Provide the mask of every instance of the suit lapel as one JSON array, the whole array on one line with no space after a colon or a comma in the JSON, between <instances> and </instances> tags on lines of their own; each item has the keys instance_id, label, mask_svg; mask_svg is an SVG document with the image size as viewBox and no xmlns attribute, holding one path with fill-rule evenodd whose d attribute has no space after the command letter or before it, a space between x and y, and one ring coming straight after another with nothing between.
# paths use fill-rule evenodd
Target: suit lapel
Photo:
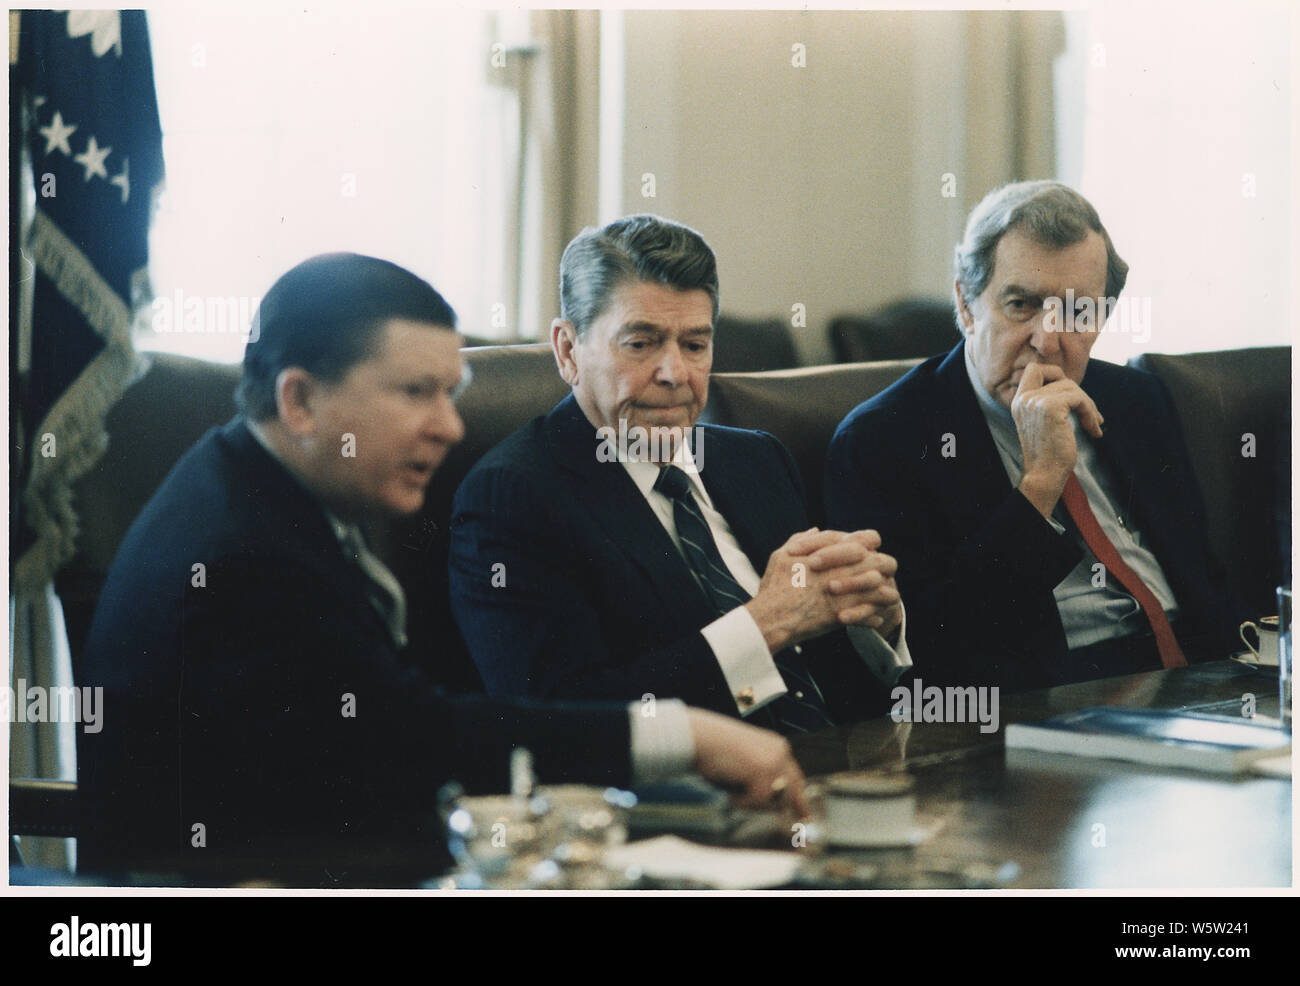
<instances>
[{"instance_id":1,"label":"suit lapel","mask_svg":"<svg viewBox=\"0 0 1300 986\"><path fill-rule=\"evenodd\" d=\"M1010 483L967 373L963 341L945 358L936 371L937 399L931 410L923 454L935 456L934 475L941 481L936 493L958 520L956 529L974 529L1005 500L1010 489ZM955 448L951 457L944 456L945 436L950 434L955 438Z\"/></svg>"},{"instance_id":2,"label":"suit lapel","mask_svg":"<svg viewBox=\"0 0 1300 986\"><path fill-rule=\"evenodd\" d=\"M235 453L243 461L250 488L256 494L250 498L250 506L263 529L277 532L279 542L285 550L292 550L305 571L315 572L324 584L333 588L336 601L358 626L373 625L376 638L391 641L389 628L369 598L369 580L361 568L346 558L321 504L255 438L242 420L237 418L225 428L225 436ZM293 537L284 536L290 531L295 532Z\"/></svg>"},{"instance_id":3,"label":"suit lapel","mask_svg":"<svg viewBox=\"0 0 1300 986\"><path fill-rule=\"evenodd\" d=\"M1105 421L1102 439L1093 439L1098 455L1109 472L1113 496L1122 516L1133 514L1139 502L1136 494L1139 489L1153 490L1159 487L1158 474L1163 465L1159 450L1150 447L1141 413L1126 388L1116 385L1108 372L1110 366L1092 361L1081 385L1098 406ZM1160 527L1155 516L1134 517L1141 530L1148 536L1160 537Z\"/></svg>"},{"instance_id":4,"label":"suit lapel","mask_svg":"<svg viewBox=\"0 0 1300 986\"><path fill-rule=\"evenodd\" d=\"M794 515L799 513L797 504L782 502L782 498L790 500L796 496L794 490L773 489L773 475L770 462L765 457L761 466L756 456L730 442L715 440L708 445L700 475L715 508L721 513L756 572L762 575L772 553L792 535L807 518ZM716 439L719 433L705 426L703 440Z\"/></svg>"},{"instance_id":5,"label":"suit lapel","mask_svg":"<svg viewBox=\"0 0 1300 986\"><path fill-rule=\"evenodd\" d=\"M698 628L712 621L716 616L674 543L621 463L597 460L598 435L573 396L569 394L547 417L542 430L551 456L571 479L571 494L585 516L623 553L632 569L640 572L660 597L666 612L680 614L683 622Z\"/></svg>"}]
</instances>

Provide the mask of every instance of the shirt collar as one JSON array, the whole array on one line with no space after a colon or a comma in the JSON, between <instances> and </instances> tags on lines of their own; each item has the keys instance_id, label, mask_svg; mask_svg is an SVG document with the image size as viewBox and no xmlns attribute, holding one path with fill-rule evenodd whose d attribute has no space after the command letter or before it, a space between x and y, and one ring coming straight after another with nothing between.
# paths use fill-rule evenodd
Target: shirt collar
<instances>
[{"instance_id":1,"label":"shirt collar","mask_svg":"<svg viewBox=\"0 0 1300 986\"><path fill-rule=\"evenodd\" d=\"M354 537L360 537L364 543L364 537L360 533L360 529L355 525L349 525L327 508L323 508L326 517L338 541L345 547L349 547Z\"/></svg>"},{"instance_id":2,"label":"shirt collar","mask_svg":"<svg viewBox=\"0 0 1300 986\"><path fill-rule=\"evenodd\" d=\"M283 467L285 471L311 498L321 509L337 539L344 548L350 548L353 532L365 542L358 525L346 523L327 507L319 501L292 470L287 468L268 442L258 427L252 421L245 421L246 428L262 448Z\"/></svg>"},{"instance_id":3,"label":"shirt collar","mask_svg":"<svg viewBox=\"0 0 1300 986\"><path fill-rule=\"evenodd\" d=\"M712 504L690 450L687 446L677 448L672 464L680 468L687 477L697 502L712 509ZM660 464L654 462L626 460L621 463L642 494L648 498L652 492L660 473Z\"/></svg>"}]
</instances>

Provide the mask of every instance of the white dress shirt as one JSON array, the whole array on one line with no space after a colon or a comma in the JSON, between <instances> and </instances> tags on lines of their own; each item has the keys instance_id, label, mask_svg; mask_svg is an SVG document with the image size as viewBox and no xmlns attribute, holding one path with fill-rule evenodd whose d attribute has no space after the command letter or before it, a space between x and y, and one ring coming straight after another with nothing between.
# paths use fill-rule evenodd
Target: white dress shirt
<instances>
[{"instance_id":1,"label":"white dress shirt","mask_svg":"<svg viewBox=\"0 0 1300 986\"><path fill-rule=\"evenodd\" d=\"M717 659L737 707L738 715L749 715L785 694L787 689L758 626L746 607L740 605L700 630ZM682 446L672 462L686 474L693 494L723 560L735 581L753 597L762 580L742 549L725 518L714 507L688 449ZM899 628L899 644L892 648L873 628L849 627L850 641L871 672L890 685L913 663L905 641L905 621ZM653 489L661 467L654 462L624 460L622 464L673 541L681 552L674 516L673 499ZM799 654L801 646L792 648Z\"/></svg>"}]
</instances>

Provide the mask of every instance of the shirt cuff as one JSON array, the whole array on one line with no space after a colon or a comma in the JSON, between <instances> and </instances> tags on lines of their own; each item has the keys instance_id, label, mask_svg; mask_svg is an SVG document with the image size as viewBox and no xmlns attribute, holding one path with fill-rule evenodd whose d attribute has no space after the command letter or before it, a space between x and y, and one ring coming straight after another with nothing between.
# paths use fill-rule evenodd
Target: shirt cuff
<instances>
[{"instance_id":1,"label":"shirt cuff","mask_svg":"<svg viewBox=\"0 0 1300 986\"><path fill-rule=\"evenodd\" d=\"M633 786L644 786L687 773L692 769L695 759L695 749L686 706L682 701L673 699L631 703L628 707L630 722L630 748Z\"/></svg>"},{"instance_id":2,"label":"shirt cuff","mask_svg":"<svg viewBox=\"0 0 1300 986\"><path fill-rule=\"evenodd\" d=\"M906 606L900 603L901 616L898 643L892 646L874 629L853 625L847 627L848 635L851 643L868 668L880 681L889 686L894 685L904 672L911 668L913 664L906 638Z\"/></svg>"},{"instance_id":3,"label":"shirt cuff","mask_svg":"<svg viewBox=\"0 0 1300 986\"><path fill-rule=\"evenodd\" d=\"M740 606L707 625L701 631L719 664L740 716L747 716L786 693L787 689L760 630L747 608Z\"/></svg>"}]
</instances>

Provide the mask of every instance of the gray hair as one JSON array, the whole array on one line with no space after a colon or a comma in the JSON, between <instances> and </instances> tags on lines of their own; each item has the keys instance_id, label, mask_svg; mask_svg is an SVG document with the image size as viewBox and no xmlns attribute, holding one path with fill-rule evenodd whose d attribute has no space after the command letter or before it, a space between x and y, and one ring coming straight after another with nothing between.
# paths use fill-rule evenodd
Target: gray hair
<instances>
[{"instance_id":1,"label":"gray hair","mask_svg":"<svg viewBox=\"0 0 1300 986\"><path fill-rule=\"evenodd\" d=\"M619 219L602 228L588 227L572 240L563 253L560 268L561 317L572 324L580 338L605 309L613 292L625 283L645 280L681 291L704 290L711 299L715 325L720 305L715 255L698 231L651 214L638 214Z\"/></svg>"},{"instance_id":2,"label":"gray hair","mask_svg":"<svg viewBox=\"0 0 1300 986\"><path fill-rule=\"evenodd\" d=\"M954 252L956 279L968 304L981 295L991 278L996 247L1002 236L1010 230L1018 230L1047 246L1058 249L1073 245L1084 239L1090 229L1101 235L1107 251L1106 296L1111 299L1118 297L1126 282L1129 266L1118 254L1094 207L1080 194L1064 184L1050 181L1029 181L1006 185L989 193L970 214L963 239Z\"/></svg>"}]
</instances>

